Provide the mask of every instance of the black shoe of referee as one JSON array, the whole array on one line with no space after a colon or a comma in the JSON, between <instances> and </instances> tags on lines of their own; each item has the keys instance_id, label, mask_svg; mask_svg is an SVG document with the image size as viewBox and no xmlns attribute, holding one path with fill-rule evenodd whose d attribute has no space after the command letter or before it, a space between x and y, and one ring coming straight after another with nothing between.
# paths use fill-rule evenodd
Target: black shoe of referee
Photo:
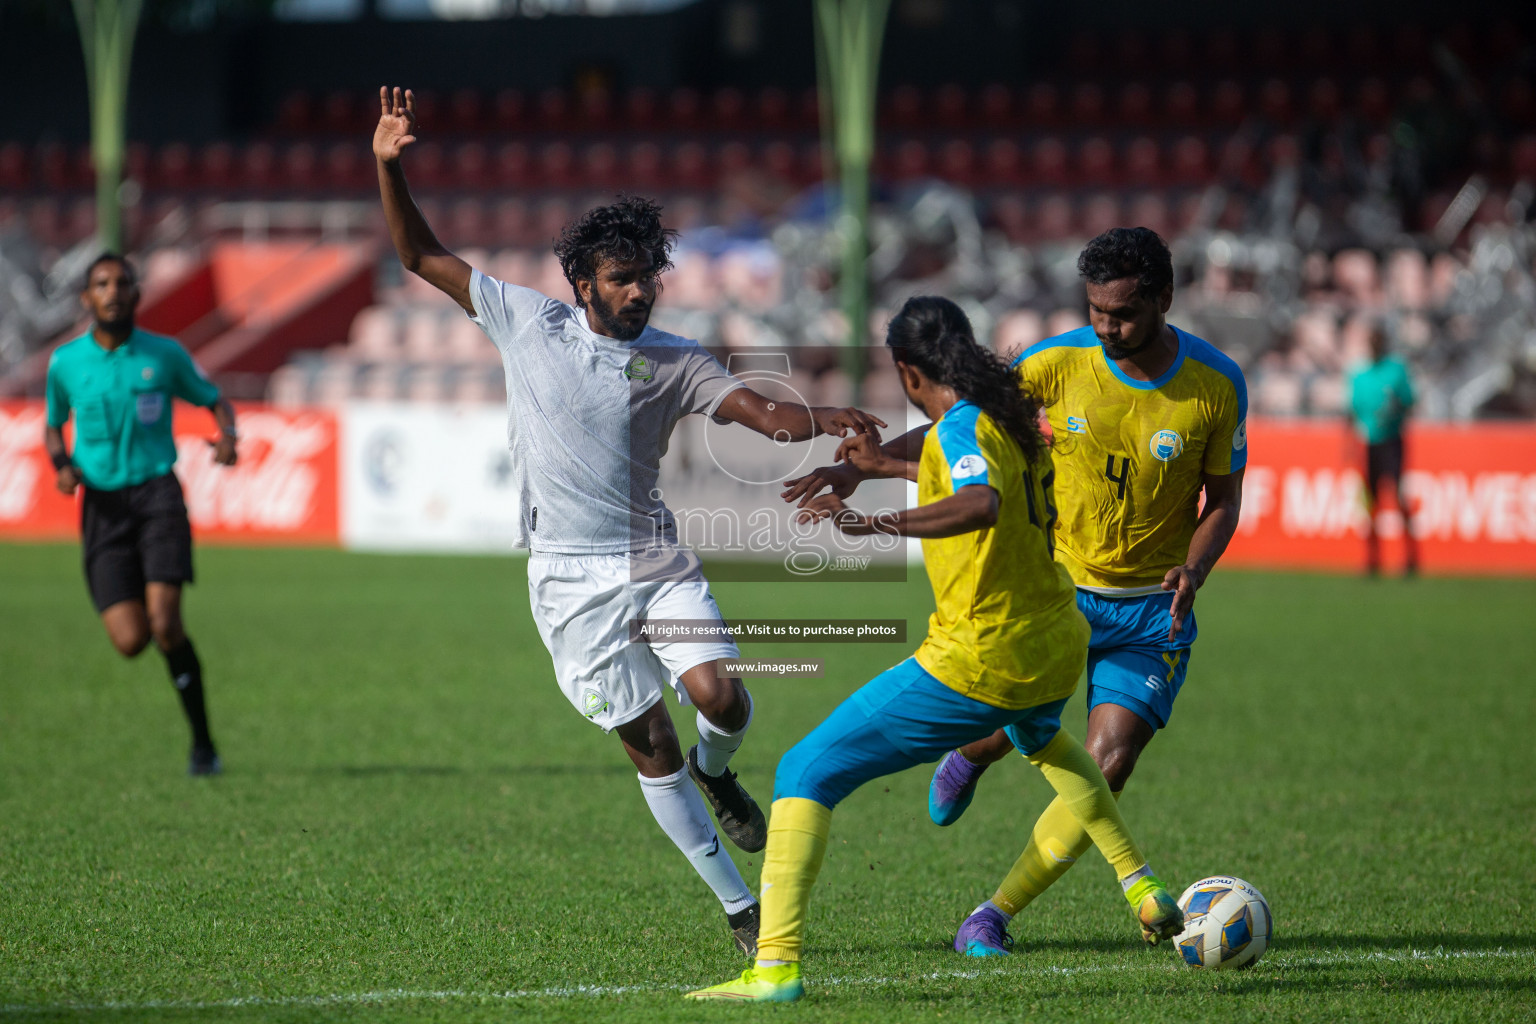
<instances>
[{"instance_id":1,"label":"black shoe of referee","mask_svg":"<svg viewBox=\"0 0 1536 1024\"><path fill-rule=\"evenodd\" d=\"M221 762L216 750L212 745L202 746L194 746L191 751L188 766L188 776L212 776L221 774L222 770Z\"/></svg>"},{"instance_id":2,"label":"black shoe of referee","mask_svg":"<svg viewBox=\"0 0 1536 1024\"><path fill-rule=\"evenodd\" d=\"M739 784L736 774L727 769L720 776L710 776L701 770L697 761L697 745L687 752L686 762L689 772L716 816L722 832L744 852L758 853L766 847L766 819L758 805Z\"/></svg>"}]
</instances>

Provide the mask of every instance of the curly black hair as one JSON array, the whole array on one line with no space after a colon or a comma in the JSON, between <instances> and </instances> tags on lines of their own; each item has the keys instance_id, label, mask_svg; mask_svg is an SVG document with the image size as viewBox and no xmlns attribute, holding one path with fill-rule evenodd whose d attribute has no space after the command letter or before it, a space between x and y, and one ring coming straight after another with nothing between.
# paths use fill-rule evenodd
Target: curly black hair
<instances>
[{"instance_id":1,"label":"curly black hair","mask_svg":"<svg viewBox=\"0 0 1536 1024\"><path fill-rule=\"evenodd\" d=\"M1005 360L976 342L972 327L964 312L953 301L937 296L917 296L909 298L887 326L886 344L897 360L915 367L937 383L952 387L959 396L976 404L1013 438L1029 462L1035 462L1050 447L1039 426L1039 401L1021 387L1018 376Z\"/></svg>"},{"instance_id":2,"label":"curly black hair","mask_svg":"<svg viewBox=\"0 0 1536 1024\"><path fill-rule=\"evenodd\" d=\"M554 243L554 251L575 294L577 307L586 307L576 283L582 279L593 280L602 262L609 260L627 262L647 253L652 257L655 274L659 275L672 267L670 253L678 232L663 227L661 221L661 205L647 198L623 194L612 204L591 209L564 229Z\"/></svg>"},{"instance_id":3,"label":"curly black hair","mask_svg":"<svg viewBox=\"0 0 1536 1024\"><path fill-rule=\"evenodd\" d=\"M1079 256L1077 265L1079 272L1088 283L1099 284L1134 276L1138 279L1137 291L1139 295L1150 298L1158 295L1173 282L1171 255L1167 245L1157 233L1146 227L1109 229L1091 240Z\"/></svg>"}]
</instances>

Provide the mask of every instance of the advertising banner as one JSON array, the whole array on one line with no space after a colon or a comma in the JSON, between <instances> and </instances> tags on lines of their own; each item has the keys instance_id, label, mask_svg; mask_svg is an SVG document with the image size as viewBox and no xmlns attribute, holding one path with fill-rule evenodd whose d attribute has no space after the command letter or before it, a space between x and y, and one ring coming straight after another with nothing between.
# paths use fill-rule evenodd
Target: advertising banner
<instances>
[{"instance_id":1,"label":"advertising banner","mask_svg":"<svg viewBox=\"0 0 1536 1024\"><path fill-rule=\"evenodd\" d=\"M330 544L369 550L508 551L519 515L511 488L504 408L497 406L444 406L356 402L339 412L240 407L241 462L231 470L212 464L206 441L214 429L206 411L178 406L176 425L181 476L197 537L212 542ZM1414 425L1407 436L1404 485L1410 521L1424 572L1536 575L1536 424ZM1367 516L1363 487L1364 449L1338 421L1251 420L1242 520L1223 565L1356 571L1364 565ZM717 566L732 558L761 560L798 552L793 571L804 562L835 578L858 578L898 554L834 549L826 524L801 535L778 512L776 477L821 463L836 447L831 438L783 452L785 463L759 473L756 448L721 448L714 434L735 443L743 428L712 425L689 416L678 427L659 482L677 518L679 535ZM39 401L0 401L0 539L67 539L77 536L77 502L58 493L43 445L44 405ZM1387 570L1403 563L1403 516L1390 500L1377 513ZM860 488L856 503L898 508L913 500L904 487L889 494ZM885 410L887 422L901 423L900 410Z\"/></svg>"},{"instance_id":2,"label":"advertising banner","mask_svg":"<svg viewBox=\"0 0 1536 1024\"><path fill-rule=\"evenodd\" d=\"M329 411L278 411L260 406L238 405L239 461L233 468L214 464L208 441L217 432L209 412L176 403L174 427L179 459L175 471L181 480L195 536L200 540L240 543L335 544L337 540L337 420ZM63 496L55 487L56 476L43 445L45 407L42 401L0 401L0 539L72 539L78 535L78 496ZM66 440L72 444L71 432L66 426Z\"/></svg>"},{"instance_id":3,"label":"advertising banner","mask_svg":"<svg viewBox=\"0 0 1536 1024\"><path fill-rule=\"evenodd\" d=\"M1536 575L1536 424L1411 425L1405 440L1404 492L1413 536L1418 540L1421 568L1426 572ZM1239 530L1222 564L1356 570L1364 567L1368 514L1364 491L1365 449L1340 422L1266 420L1249 422L1249 458ZM1403 515L1386 496L1376 516L1386 569L1400 567L1404 558Z\"/></svg>"}]
</instances>

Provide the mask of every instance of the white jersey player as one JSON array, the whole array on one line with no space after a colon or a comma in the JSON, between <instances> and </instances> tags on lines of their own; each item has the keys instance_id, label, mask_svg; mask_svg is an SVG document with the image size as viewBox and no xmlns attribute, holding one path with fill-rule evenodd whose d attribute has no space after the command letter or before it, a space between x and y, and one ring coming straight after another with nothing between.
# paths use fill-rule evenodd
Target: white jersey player
<instances>
[{"instance_id":1,"label":"white jersey player","mask_svg":"<svg viewBox=\"0 0 1536 1024\"><path fill-rule=\"evenodd\" d=\"M774 439L806 440L821 433L869 432L878 438L879 421L855 409L814 408L768 400L734 378L698 344L647 325L675 233L663 229L656 204L632 196L588 212L564 230L554 249L574 290L574 305L488 277L443 248L411 199L400 162L401 151L415 141L414 96L381 88L381 114L373 145L390 236L405 267L454 299L497 345L503 359L509 408L508 434L533 613L563 691L580 713L622 741L656 820L720 899L737 944L750 957L756 948L758 905L729 857L720 854L718 837L699 792L708 798L722 829L743 851L759 852L767 842L764 815L727 767L752 719L752 700L740 679L720 676L718 661L739 656L724 630L714 642L631 642L630 622L642 619L721 620L696 559L677 543L675 525L656 488L659 463L677 420L693 412L746 426ZM672 721L661 701L664 683L697 707L698 744L684 758Z\"/></svg>"}]
</instances>

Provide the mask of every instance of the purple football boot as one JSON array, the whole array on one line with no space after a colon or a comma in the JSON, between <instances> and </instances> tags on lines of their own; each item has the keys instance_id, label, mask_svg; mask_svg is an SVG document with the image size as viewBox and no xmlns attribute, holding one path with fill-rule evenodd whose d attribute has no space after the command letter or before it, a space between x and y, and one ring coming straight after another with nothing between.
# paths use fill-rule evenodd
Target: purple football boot
<instances>
[{"instance_id":1,"label":"purple football boot","mask_svg":"<svg viewBox=\"0 0 1536 1024\"><path fill-rule=\"evenodd\" d=\"M989 905L983 904L962 923L953 942L955 950L969 956L1000 956L1009 955L1014 942L1006 930L1007 921L1001 913Z\"/></svg>"},{"instance_id":2,"label":"purple football boot","mask_svg":"<svg viewBox=\"0 0 1536 1024\"><path fill-rule=\"evenodd\" d=\"M930 784L929 810L931 819L940 826L947 826L958 820L972 801L977 782L988 765L975 765L957 750L948 753L940 760Z\"/></svg>"}]
</instances>

